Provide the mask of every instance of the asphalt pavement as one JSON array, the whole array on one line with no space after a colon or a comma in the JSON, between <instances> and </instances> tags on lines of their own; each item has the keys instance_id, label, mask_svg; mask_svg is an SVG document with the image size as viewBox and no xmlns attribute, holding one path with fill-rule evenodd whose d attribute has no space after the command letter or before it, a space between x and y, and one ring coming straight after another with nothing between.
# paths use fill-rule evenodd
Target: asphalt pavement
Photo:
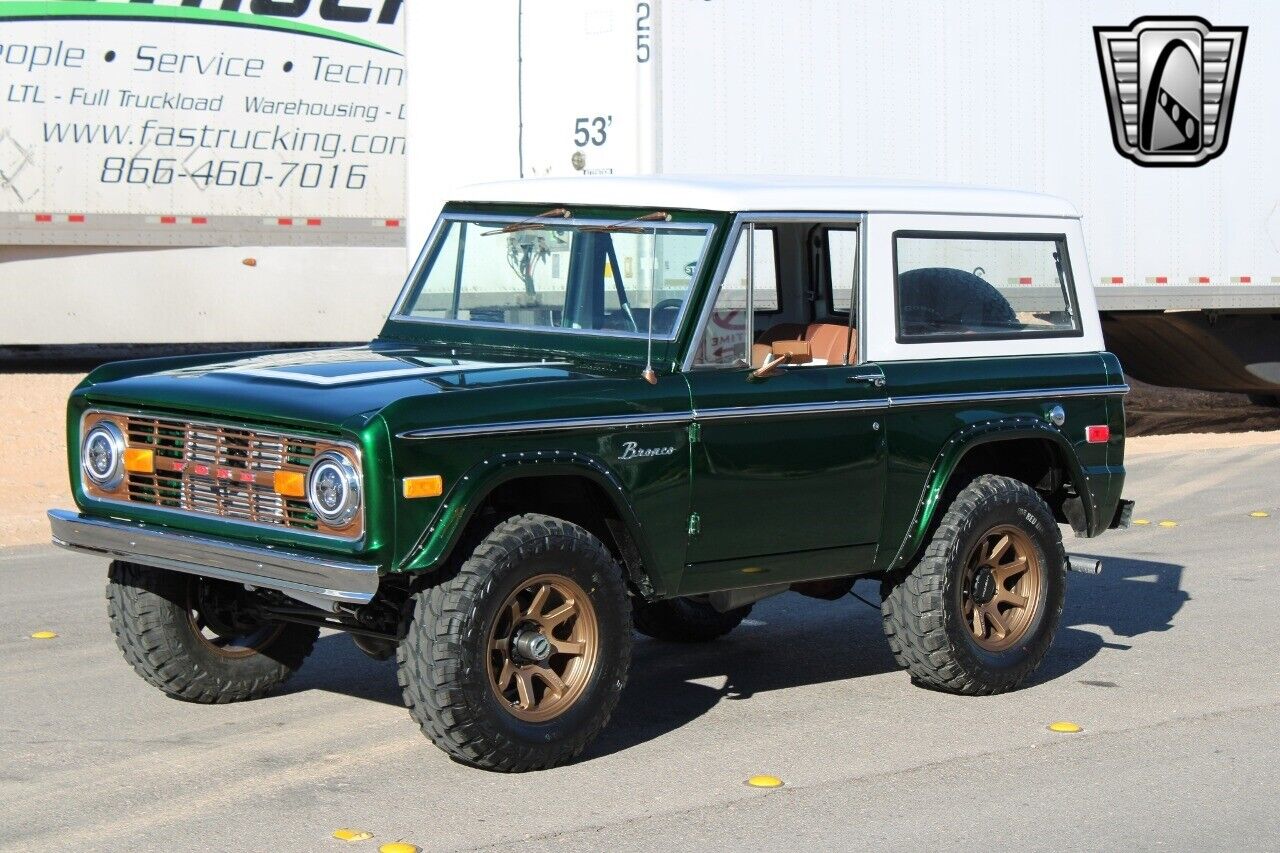
<instances>
[{"instance_id":1,"label":"asphalt pavement","mask_svg":"<svg viewBox=\"0 0 1280 853\"><path fill-rule=\"evenodd\" d=\"M400 704L393 664L365 659L344 635L323 636L303 670L280 694L257 702L211 708L170 700L142 682L122 659L108 629L103 596L106 562L45 547L0 550L0 846L3 850L371 851L399 839L432 851L493 846L564 850L777 849L1280 850L1280 446L1136 456L1127 491L1147 524L1092 540L1067 540L1068 552L1104 559L1101 577L1071 575L1063 626L1043 666L1024 690L989 698L954 697L914 687L888 654L876 611L850 597L831 604L790 594L761 603L737 632L708 646L684 647L638 639L629 686L608 729L577 765L546 772L505 777L456 765L423 738ZM765 791L743 784L754 773L780 776L785 786ZM367 830L374 840L350 843L330 837L340 826ZM1046 727L1059 719L1078 723L1081 733L1057 734ZM876 585L863 581L855 591L875 601Z\"/></svg>"}]
</instances>

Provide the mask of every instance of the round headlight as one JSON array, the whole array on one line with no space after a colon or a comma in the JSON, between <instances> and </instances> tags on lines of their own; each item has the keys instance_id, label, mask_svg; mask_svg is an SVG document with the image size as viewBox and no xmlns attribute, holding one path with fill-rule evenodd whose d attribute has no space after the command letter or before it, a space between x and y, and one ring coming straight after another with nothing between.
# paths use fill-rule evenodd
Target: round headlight
<instances>
[{"instance_id":1,"label":"round headlight","mask_svg":"<svg viewBox=\"0 0 1280 853\"><path fill-rule=\"evenodd\" d=\"M123 479L123 459L125 443L121 430L111 421L103 421L90 429L83 440L81 458L83 471L90 480L99 487L109 490L114 489Z\"/></svg>"},{"instance_id":2,"label":"round headlight","mask_svg":"<svg viewBox=\"0 0 1280 853\"><path fill-rule=\"evenodd\" d=\"M338 527L345 526L357 515L360 505L360 485L358 472L345 456L333 451L322 453L313 463L307 477L307 496L312 510L328 525Z\"/></svg>"}]
</instances>

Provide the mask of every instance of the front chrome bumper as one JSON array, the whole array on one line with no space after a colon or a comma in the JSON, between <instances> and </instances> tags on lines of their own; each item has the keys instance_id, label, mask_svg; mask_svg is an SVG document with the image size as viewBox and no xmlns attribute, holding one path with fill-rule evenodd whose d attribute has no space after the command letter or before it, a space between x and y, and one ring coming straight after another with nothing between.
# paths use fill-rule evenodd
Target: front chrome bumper
<instances>
[{"instance_id":1,"label":"front chrome bumper","mask_svg":"<svg viewBox=\"0 0 1280 853\"><path fill-rule=\"evenodd\" d=\"M269 546L245 544L128 521L87 516L64 510L50 510L48 514L52 530L53 543L71 550L96 554L190 574L222 579L252 586L319 597L334 602L361 604L369 602L377 591L379 579L378 565L347 561Z\"/></svg>"}]
</instances>

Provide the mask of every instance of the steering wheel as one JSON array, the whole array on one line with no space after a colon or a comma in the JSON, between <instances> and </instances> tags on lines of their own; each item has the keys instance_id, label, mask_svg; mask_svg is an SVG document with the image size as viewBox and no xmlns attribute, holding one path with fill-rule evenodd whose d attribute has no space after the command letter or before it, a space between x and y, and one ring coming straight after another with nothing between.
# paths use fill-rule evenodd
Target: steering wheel
<instances>
[{"instance_id":1,"label":"steering wheel","mask_svg":"<svg viewBox=\"0 0 1280 853\"><path fill-rule=\"evenodd\" d=\"M683 299L669 298L659 301L651 310L651 315L655 315L662 311L674 311L678 312L683 305ZM659 323L655 322L653 324L655 328L660 328ZM670 327L665 327L668 332Z\"/></svg>"}]
</instances>

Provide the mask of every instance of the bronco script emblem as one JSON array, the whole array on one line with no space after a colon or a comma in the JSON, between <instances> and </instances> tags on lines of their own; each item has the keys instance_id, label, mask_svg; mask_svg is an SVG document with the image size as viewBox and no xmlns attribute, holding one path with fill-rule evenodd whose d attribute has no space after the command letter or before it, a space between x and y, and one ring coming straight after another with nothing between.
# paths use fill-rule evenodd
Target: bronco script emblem
<instances>
[{"instance_id":1,"label":"bronco script emblem","mask_svg":"<svg viewBox=\"0 0 1280 853\"><path fill-rule=\"evenodd\" d=\"M1116 148L1121 155L1143 166L1199 166L1225 151L1247 31L1247 27L1214 27L1199 17L1141 17L1126 28L1094 27L1097 50Z\"/></svg>"},{"instance_id":2,"label":"bronco script emblem","mask_svg":"<svg viewBox=\"0 0 1280 853\"><path fill-rule=\"evenodd\" d=\"M669 456L675 454L675 447L668 446L664 447L642 448L635 441L624 441L623 449L618 458L621 462L636 459Z\"/></svg>"}]
</instances>

